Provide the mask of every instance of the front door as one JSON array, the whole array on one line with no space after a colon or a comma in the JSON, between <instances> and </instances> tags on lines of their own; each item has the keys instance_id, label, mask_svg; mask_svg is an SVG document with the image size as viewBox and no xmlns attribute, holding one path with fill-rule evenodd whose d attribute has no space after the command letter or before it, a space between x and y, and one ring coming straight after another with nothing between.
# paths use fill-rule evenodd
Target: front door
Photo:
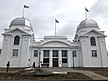
<instances>
[{"instance_id":1,"label":"front door","mask_svg":"<svg viewBox=\"0 0 108 81\"><path fill-rule=\"evenodd\" d=\"M53 58L53 67L58 67L58 58Z\"/></svg>"}]
</instances>

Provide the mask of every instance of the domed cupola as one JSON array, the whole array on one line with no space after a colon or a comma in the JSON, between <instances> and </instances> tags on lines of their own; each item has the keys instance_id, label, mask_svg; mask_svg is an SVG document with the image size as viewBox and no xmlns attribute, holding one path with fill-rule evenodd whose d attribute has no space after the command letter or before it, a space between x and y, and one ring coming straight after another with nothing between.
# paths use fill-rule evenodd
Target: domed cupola
<instances>
[{"instance_id":1,"label":"domed cupola","mask_svg":"<svg viewBox=\"0 0 108 81\"><path fill-rule=\"evenodd\" d=\"M83 31L89 31L94 29L95 30L99 30L98 24L93 20L92 19L89 19L85 20L81 21L81 22L78 26L76 32L77 33Z\"/></svg>"},{"instance_id":2,"label":"domed cupola","mask_svg":"<svg viewBox=\"0 0 108 81\"><path fill-rule=\"evenodd\" d=\"M32 29L31 23L30 22L27 18L21 17L17 18L15 18L15 19L11 21L13 22L11 22L9 27L11 28L18 27L26 29Z\"/></svg>"}]
</instances>

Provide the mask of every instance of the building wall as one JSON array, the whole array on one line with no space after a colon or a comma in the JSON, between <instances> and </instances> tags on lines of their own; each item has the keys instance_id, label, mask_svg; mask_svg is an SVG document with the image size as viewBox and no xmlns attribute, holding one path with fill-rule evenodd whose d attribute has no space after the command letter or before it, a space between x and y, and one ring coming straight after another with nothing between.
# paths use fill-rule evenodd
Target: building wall
<instances>
[{"instance_id":1,"label":"building wall","mask_svg":"<svg viewBox=\"0 0 108 81\"><path fill-rule=\"evenodd\" d=\"M29 58L30 60L29 54L29 50L30 40L30 36L22 36L22 42L21 46L22 44L21 49L21 60L20 67L30 67L30 62Z\"/></svg>"},{"instance_id":2,"label":"building wall","mask_svg":"<svg viewBox=\"0 0 108 81\"><path fill-rule=\"evenodd\" d=\"M99 44L100 50L99 48L101 55L100 53L101 56L101 60L103 68L104 67L108 67L108 57L107 53L106 46L105 38L104 37L100 37L98 38L99 40Z\"/></svg>"},{"instance_id":3,"label":"building wall","mask_svg":"<svg viewBox=\"0 0 108 81\"><path fill-rule=\"evenodd\" d=\"M106 67L108 66L107 61L108 63L107 53L106 49L104 45L106 45L105 42L105 38L103 37L97 37L97 35L93 34L92 33L87 36L80 37L80 42L79 44L75 44L75 43L70 44L70 48L68 45L68 44L59 41L60 42L55 41L49 42L51 43L46 43L42 45L40 46L42 47L32 47L31 43L30 42L30 36L28 35L24 35L24 34L20 32L16 33L11 34L13 35L8 36L4 36L3 47L2 53L0 57L1 57L2 62L0 63L0 67L2 67L6 66L7 61L10 61L12 67L28 67L32 66L35 61L35 67L42 67L41 64L43 64L43 50L48 50L50 51L49 60L49 67L53 67L53 55L52 51L54 50L58 50L59 51L58 60L58 67L89 67ZM63 64L62 61L62 55L61 51L63 50L67 50L67 58L68 62L67 64ZM14 37L19 34L20 38L20 44L18 45L13 45ZM90 37L92 37L93 35L96 39L96 46L91 46L90 41ZM18 57L12 57L12 53L13 49L19 49L19 52ZM97 57L92 57L91 50L97 50ZM34 50L38 50L38 57L34 57ZM72 52L72 51L76 51L77 55L78 56L73 58L72 53ZM2 58L6 58L7 59L2 59ZM74 47L78 46L77 47L77 48ZM40 51L40 55L39 53Z\"/></svg>"},{"instance_id":4,"label":"building wall","mask_svg":"<svg viewBox=\"0 0 108 81\"><path fill-rule=\"evenodd\" d=\"M88 28L87 27L87 32L85 31L79 32L74 42L67 41L67 38L64 36L47 36L41 41L37 43L34 41L31 33L34 33L32 32L27 33L23 30L21 30L21 31L17 29L8 33L3 35L4 36L3 41L2 51L0 57L0 67L6 67L6 63L9 61L10 61L11 67L31 67L35 61L35 66L38 67L42 67L43 61L43 51L45 50L49 50L49 67L53 67L53 58L56 58L54 57L53 56L53 50L58 50L58 67L93 67L108 67L108 58L107 53L105 40L105 36L99 31L94 31L88 32ZM67 63L62 63L62 50L67 50ZM19 45L14 45L14 38L16 35L20 36L20 41ZM96 46L91 46L90 39L91 37L95 37L96 41ZM12 57L13 49L18 49L18 56L13 56ZM92 57L91 49L92 50L97 50L97 57ZM34 50L38 50L38 56L36 57L34 57ZM76 57L73 57L73 51L76 51ZM3 33L5 33L11 30L7 30L7 31ZM92 30L91 28L90 30Z\"/></svg>"},{"instance_id":5,"label":"building wall","mask_svg":"<svg viewBox=\"0 0 108 81\"><path fill-rule=\"evenodd\" d=\"M29 48L30 40L30 36L22 36L26 34L18 30L15 31L11 32L10 35L4 35L3 43L2 50L0 57L0 60L3 62L0 62L0 67L6 67L7 62L9 61L12 68L13 67L28 67L29 65L28 64L28 60L29 56L28 58L29 52ZM17 34L20 38L20 40L19 45L14 45L14 38ZM13 52L13 49L18 49L18 56L12 56Z\"/></svg>"},{"instance_id":6,"label":"building wall","mask_svg":"<svg viewBox=\"0 0 108 81\"><path fill-rule=\"evenodd\" d=\"M6 64L9 59L7 59L9 55L9 47L10 49L9 44L10 40L9 40L11 36L4 36L3 40L2 51L0 57L0 66L2 67L6 67Z\"/></svg>"},{"instance_id":7,"label":"building wall","mask_svg":"<svg viewBox=\"0 0 108 81\"><path fill-rule=\"evenodd\" d=\"M100 34L98 34L95 32L89 32L91 33L87 34L86 35L81 37L81 47L83 58L83 67L104 67L108 66L107 62L108 62L107 58L108 59L105 43L105 37L104 36L98 37ZM91 46L90 39L91 37L95 37L96 42L96 46ZM97 50L97 57L92 57L92 53L91 50ZM102 64L105 63L104 65Z\"/></svg>"},{"instance_id":8,"label":"building wall","mask_svg":"<svg viewBox=\"0 0 108 81\"><path fill-rule=\"evenodd\" d=\"M39 67L39 56L40 58L39 54L40 50L37 48L32 48L31 46L30 52L31 50L30 57L30 66L33 66L34 61L35 63L35 67ZM36 57L34 57L34 50L38 50L38 56Z\"/></svg>"},{"instance_id":9,"label":"building wall","mask_svg":"<svg viewBox=\"0 0 108 81\"><path fill-rule=\"evenodd\" d=\"M83 67L87 67L89 65L88 62L89 64L88 59L89 61L88 54L88 45L87 38L89 37L81 37L80 42L81 42L81 46L82 56L83 63Z\"/></svg>"}]
</instances>

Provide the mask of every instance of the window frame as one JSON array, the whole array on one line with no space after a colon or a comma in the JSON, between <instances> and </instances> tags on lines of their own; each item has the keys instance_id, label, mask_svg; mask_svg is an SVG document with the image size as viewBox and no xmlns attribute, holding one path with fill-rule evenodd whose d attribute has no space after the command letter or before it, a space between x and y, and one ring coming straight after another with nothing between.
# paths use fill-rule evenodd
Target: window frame
<instances>
[{"instance_id":1,"label":"window frame","mask_svg":"<svg viewBox=\"0 0 108 81\"><path fill-rule=\"evenodd\" d=\"M19 45L20 41L20 36L16 35L14 38L14 45Z\"/></svg>"},{"instance_id":2,"label":"window frame","mask_svg":"<svg viewBox=\"0 0 108 81\"><path fill-rule=\"evenodd\" d=\"M91 50L92 57L97 57L97 50Z\"/></svg>"},{"instance_id":3,"label":"window frame","mask_svg":"<svg viewBox=\"0 0 108 81\"><path fill-rule=\"evenodd\" d=\"M19 50L17 49L13 49L12 55L13 57L17 57L18 55Z\"/></svg>"},{"instance_id":4,"label":"window frame","mask_svg":"<svg viewBox=\"0 0 108 81\"><path fill-rule=\"evenodd\" d=\"M62 57L67 57L67 52L68 54L67 50L62 50Z\"/></svg>"},{"instance_id":5,"label":"window frame","mask_svg":"<svg viewBox=\"0 0 108 81\"><path fill-rule=\"evenodd\" d=\"M62 58L62 63L68 63L68 62L67 58Z\"/></svg>"},{"instance_id":6,"label":"window frame","mask_svg":"<svg viewBox=\"0 0 108 81\"><path fill-rule=\"evenodd\" d=\"M77 51L75 50L72 51L72 56L75 57L77 57Z\"/></svg>"},{"instance_id":7,"label":"window frame","mask_svg":"<svg viewBox=\"0 0 108 81\"><path fill-rule=\"evenodd\" d=\"M49 63L50 59L48 58L43 58L43 63Z\"/></svg>"},{"instance_id":8,"label":"window frame","mask_svg":"<svg viewBox=\"0 0 108 81\"><path fill-rule=\"evenodd\" d=\"M38 57L38 50L34 50L34 57Z\"/></svg>"},{"instance_id":9,"label":"window frame","mask_svg":"<svg viewBox=\"0 0 108 81\"><path fill-rule=\"evenodd\" d=\"M60 51L56 50L53 50L53 57L57 57L58 59L58 52Z\"/></svg>"},{"instance_id":10,"label":"window frame","mask_svg":"<svg viewBox=\"0 0 108 81\"><path fill-rule=\"evenodd\" d=\"M43 50L43 57L49 58L49 56L50 50Z\"/></svg>"},{"instance_id":11,"label":"window frame","mask_svg":"<svg viewBox=\"0 0 108 81\"><path fill-rule=\"evenodd\" d=\"M96 46L96 41L95 37L91 37L90 40L91 46Z\"/></svg>"}]
</instances>

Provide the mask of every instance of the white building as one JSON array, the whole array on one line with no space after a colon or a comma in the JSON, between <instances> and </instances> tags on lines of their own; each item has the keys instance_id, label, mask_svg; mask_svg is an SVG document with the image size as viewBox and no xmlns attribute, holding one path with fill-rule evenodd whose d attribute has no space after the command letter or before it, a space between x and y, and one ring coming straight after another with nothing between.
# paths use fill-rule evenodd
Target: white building
<instances>
[{"instance_id":1,"label":"white building","mask_svg":"<svg viewBox=\"0 0 108 81\"><path fill-rule=\"evenodd\" d=\"M33 65L33 62L36 67L47 67L45 66L52 67L108 67L108 57L106 47L104 31L100 31L98 24L93 20L91 19L81 21L81 22L78 26L76 32L73 42L69 41L68 41L66 36L46 36L45 35L44 40L40 40L40 42L35 42L33 30L29 20L25 18L15 18L10 24L9 29L5 29L5 31L3 34L3 42L2 49L0 57L0 67L6 67L7 62L9 61L12 68L13 67L29 67Z\"/></svg>"}]
</instances>

